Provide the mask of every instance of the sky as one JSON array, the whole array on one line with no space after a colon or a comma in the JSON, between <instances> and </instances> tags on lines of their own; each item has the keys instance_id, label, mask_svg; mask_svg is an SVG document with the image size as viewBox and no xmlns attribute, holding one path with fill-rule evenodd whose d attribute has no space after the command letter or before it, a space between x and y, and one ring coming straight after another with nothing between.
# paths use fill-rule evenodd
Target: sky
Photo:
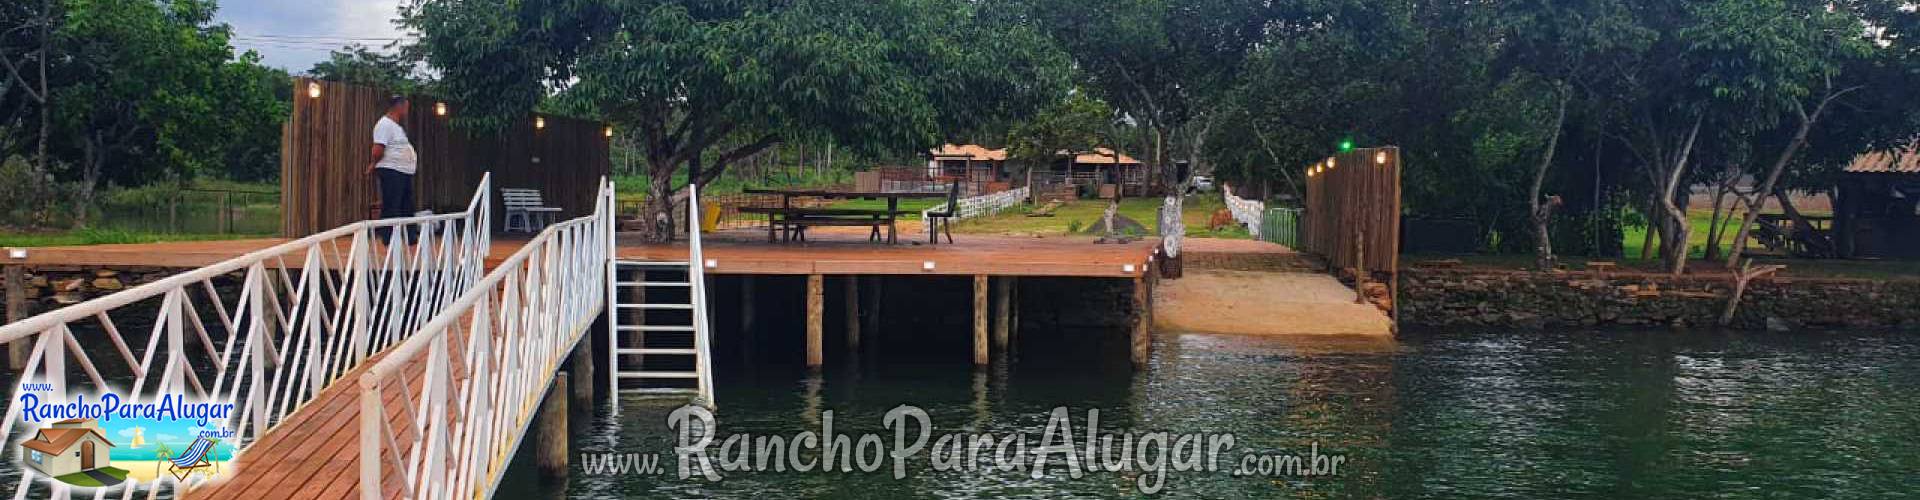
<instances>
[{"instance_id":1,"label":"sky","mask_svg":"<svg viewBox=\"0 0 1920 500\"><path fill-rule=\"evenodd\" d=\"M355 40L377 49L402 34L392 21L402 0L222 0L215 21L229 24L236 34L233 42L236 52L255 50L263 56L263 63L298 73L327 58L329 49L335 49Z\"/></svg>"}]
</instances>

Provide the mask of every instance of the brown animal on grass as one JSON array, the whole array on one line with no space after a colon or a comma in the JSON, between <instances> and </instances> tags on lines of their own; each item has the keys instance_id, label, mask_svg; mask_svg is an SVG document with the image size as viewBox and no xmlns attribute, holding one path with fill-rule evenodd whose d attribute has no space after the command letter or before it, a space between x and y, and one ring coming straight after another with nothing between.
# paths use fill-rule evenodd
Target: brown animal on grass
<instances>
[{"instance_id":1,"label":"brown animal on grass","mask_svg":"<svg viewBox=\"0 0 1920 500\"><path fill-rule=\"evenodd\" d=\"M1229 210L1223 208L1215 211L1210 218L1208 227L1210 231L1217 231L1237 223Z\"/></svg>"}]
</instances>

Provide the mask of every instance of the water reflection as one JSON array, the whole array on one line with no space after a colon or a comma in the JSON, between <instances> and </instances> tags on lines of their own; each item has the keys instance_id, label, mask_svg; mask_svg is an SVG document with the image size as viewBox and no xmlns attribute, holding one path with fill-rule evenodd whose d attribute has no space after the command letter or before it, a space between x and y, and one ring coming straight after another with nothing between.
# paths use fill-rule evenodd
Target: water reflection
<instances>
[{"instance_id":1,"label":"water reflection","mask_svg":"<svg viewBox=\"0 0 1920 500\"><path fill-rule=\"evenodd\" d=\"M902 403L925 408L938 434L966 431L1043 434L1052 408L1069 406L1077 427L1097 408L1102 432L1150 431L1233 433L1232 463L1243 453L1328 453L1348 457L1337 477L1240 477L1225 473L1169 473L1165 495L1172 497L1251 498L1559 497L1658 498L1801 496L1872 498L1910 495L1920 457L1920 340L1910 335L1846 334L1806 335L1658 332L1409 332L1394 340L1161 335L1146 373L1023 342L1018 361L976 371L962 359L928 360L873 356L814 374L794 364L721 371L718 418L725 434L785 435L820 430L830 409L836 433L878 433L892 440L881 416ZM728 473L724 481L681 480L672 476L587 476L578 464L566 484L544 484L535 478L529 457L516 457L499 498L718 497L724 498L1069 497L1134 497L1137 474L1094 472L1076 480L1058 468L1036 478L1029 471L933 470L924 455L909 461L909 476L898 481L883 473ZM586 422L574 421L576 453L647 452L670 454L675 441L663 422L676 405L665 400L627 400L616 418L603 409ZM771 351L758 354L765 361L787 357ZM896 337L887 344L912 347Z\"/></svg>"}]
</instances>

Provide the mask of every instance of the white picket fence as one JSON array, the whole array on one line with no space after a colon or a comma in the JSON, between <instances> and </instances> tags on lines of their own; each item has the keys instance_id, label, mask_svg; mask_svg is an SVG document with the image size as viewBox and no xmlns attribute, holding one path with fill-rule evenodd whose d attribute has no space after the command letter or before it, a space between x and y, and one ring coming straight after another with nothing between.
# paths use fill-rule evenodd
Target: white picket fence
<instances>
[{"instance_id":1,"label":"white picket fence","mask_svg":"<svg viewBox=\"0 0 1920 500\"><path fill-rule=\"evenodd\" d=\"M1243 199L1234 195L1231 186L1222 184L1222 189L1224 201L1231 214L1236 221L1246 226L1251 234L1259 237L1265 210L1264 203L1260 201Z\"/></svg>"},{"instance_id":2,"label":"white picket fence","mask_svg":"<svg viewBox=\"0 0 1920 500\"><path fill-rule=\"evenodd\" d=\"M33 346L0 426L0 436L13 437L20 416L22 391L30 384L51 389L34 393L43 401L72 401L69 390L87 391L97 398L110 389L128 403L153 403L169 395L186 394L201 401L233 402L235 415L226 422L233 435L220 444L245 452L248 446L375 353L408 340L429 319L479 281L490 246L490 178L484 176L464 213L356 222L0 327L0 344L27 342ZM44 497L65 500L71 492L59 481L42 481L24 467L13 498L26 498L36 483L52 488ZM169 485L177 494L181 486L164 473L159 481L143 484L131 480L112 495L131 499L138 488L150 498ZM152 324L142 347L138 336L130 343L117 324ZM214 283L238 274L238 294ZM128 384L110 384L102 374L132 374ZM382 243L377 234L391 230L392 242ZM108 494L104 488L95 490L94 499ZM20 453L10 445L4 454Z\"/></svg>"},{"instance_id":3,"label":"white picket fence","mask_svg":"<svg viewBox=\"0 0 1920 500\"><path fill-rule=\"evenodd\" d=\"M1028 187L1013 189L984 195L962 198L958 200L958 209L953 219L960 220L995 214L1008 208L1024 203L1030 192ZM928 213L946 211L947 204L943 203L923 211L923 221Z\"/></svg>"}]
</instances>

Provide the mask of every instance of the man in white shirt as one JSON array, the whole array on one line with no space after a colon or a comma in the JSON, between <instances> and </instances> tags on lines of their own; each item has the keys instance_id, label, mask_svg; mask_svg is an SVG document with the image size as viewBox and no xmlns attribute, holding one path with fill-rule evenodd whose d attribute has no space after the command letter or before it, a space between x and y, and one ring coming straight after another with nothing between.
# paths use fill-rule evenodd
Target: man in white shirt
<instances>
[{"instance_id":1,"label":"man in white shirt","mask_svg":"<svg viewBox=\"0 0 1920 500\"><path fill-rule=\"evenodd\" d=\"M413 179L417 166L416 154L400 122L404 121L409 109L408 100L403 96L395 95L390 97L387 111L376 124L373 130L372 160L363 174L370 176L378 172L379 190L381 201L380 218L410 217L414 213ZM384 243L390 239L390 231L382 230L378 235Z\"/></svg>"}]
</instances>

